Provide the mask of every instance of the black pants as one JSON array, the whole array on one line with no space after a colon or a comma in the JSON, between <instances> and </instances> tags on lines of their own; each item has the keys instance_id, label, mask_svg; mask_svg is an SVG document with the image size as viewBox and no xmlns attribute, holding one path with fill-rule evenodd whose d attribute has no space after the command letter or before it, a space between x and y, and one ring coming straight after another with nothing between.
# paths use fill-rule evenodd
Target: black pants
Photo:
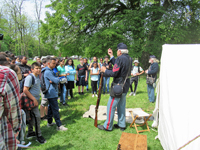
<instances>
[{"instance_id":1,"label":"black pants","mask_svg":"<svg viewBox=\"0 0 200 150\"><path fill-rule=\"evenodd\" d=\"M67 89L66 96L68 96L68 91L70 91L70 95L72 99L73 97L73 89Z\"/></svg>"},{"instance_id":2,"label":"black pants","mask_svg":"<svg viewBox=\"0 0 200 150\"><path fill-rule=\"evenodd\" d=\"M97 82L99 81L91 81L92 91L93 95L95 91L96 93L97 91Z\"/></svg>"},{"instance_id":3,"label":"black pants","mask_svg":"<svg viewBox=\"0 0 200 150\"><path fill-rule=\"evenodd\" d=\"M134 88L134 92L135 94L137 89L139 76L134 76L136 77L131 77L130 82L130 86L131 92L133 92L132 83L134 82L135 87Z\"/></svg>"}]
</instances>

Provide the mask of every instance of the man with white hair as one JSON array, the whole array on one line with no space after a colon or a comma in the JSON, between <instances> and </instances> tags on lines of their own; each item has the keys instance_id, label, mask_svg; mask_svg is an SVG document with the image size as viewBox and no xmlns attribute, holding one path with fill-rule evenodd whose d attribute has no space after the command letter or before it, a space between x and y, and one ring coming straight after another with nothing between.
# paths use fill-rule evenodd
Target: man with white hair
<instances>
[{"instance_id":1,"label":"man with white hair","mask_svg":"<svg viewBox=\"0 0 200 150\"><path fill-rule=\"evenodd\" d=\"M152 84L148 83L147 86L148 97L150 102L153 103L155 102L155 93L154 93L157 76L157 72L159 71L158 61L159 62L154 55L151 55L149 59L149 63L151 64L149 68L149 70L148 68L145 72L147 75L147 77L152 77L154 79L154 83Z\"/></svg>"},{"instance_id":2,"label":"man with white hair","mask_svg":"<svg viewBox=\"0 0 200 150\"><path fill-rule=\"evenodd\" d=\"M114 77L113 82L111 86L110 96L109 100L107 104L107 118L104 124L105 125L98 125L99 130L112 131L113 127L113 121L116 107L117 107L118 119L118 124L115 124L114 127L122 130L123 132L126 128L126 118L125 113L126 99L126 95L128 91L130 84L130 79L127 77L131 75L132 61L131 57L128 55L128 51L127 47L124 43L120 43L117 47L117 59L115 59L113 55L113 51L110 49L108 49L108 55L110 55L110 61L114 66L112 70L107 69L104 65L103 67L102 65L101 72L104 72L104 77ZM115 84L115 85L119 84L123 85L123 89L116 89L116 91L121 90L122 94L118 94L121 96L116 96L115 92L111 92L114 91L113 85Z\"/></svg>"}]
</instances>

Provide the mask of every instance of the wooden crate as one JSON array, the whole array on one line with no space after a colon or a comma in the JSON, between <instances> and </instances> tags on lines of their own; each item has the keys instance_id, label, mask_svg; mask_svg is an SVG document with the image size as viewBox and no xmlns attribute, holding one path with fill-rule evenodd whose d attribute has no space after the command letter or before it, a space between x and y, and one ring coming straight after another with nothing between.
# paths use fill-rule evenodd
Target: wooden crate
<instances>
[{"instance_id":1,"label":"wooden crate","mask_svg":"<svg viewBox=\"0 0 200 150\"><path fill-rule=\"evenodd\" d=\"M145 135L141 135L137 134L127 133L123 132L120 139L117 150L147 150L147 136Z\"/></svg>"}]
</instances>

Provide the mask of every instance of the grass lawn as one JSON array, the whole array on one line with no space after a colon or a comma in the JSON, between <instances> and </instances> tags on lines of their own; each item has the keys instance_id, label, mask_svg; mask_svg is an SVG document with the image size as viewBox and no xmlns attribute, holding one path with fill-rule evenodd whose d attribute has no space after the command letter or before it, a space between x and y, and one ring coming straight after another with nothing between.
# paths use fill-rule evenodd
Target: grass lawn
<instances>
[{"instance_id":1,"label":"grass lawn","mask_svg":"<svg viewBox=\"0 0 200 150\"><path fill-rule=\"evenodd\" d=\"M84 96L79 96L77 92L77 88L74 89L74 99L69 99L68 103L71 107L67 107L59 105L60 109L60 115L62 123L69 129L65 132L60 132L56 131L56 126L48 128L47 126L47 121L41 121L41 126L42 134L47 141L48 142L42 145L35 141L37 139L26 140L26 144L30 140L32 143L31 147L34 147L31 149L46 150L63 150L67 149L76 150L116 150L119 141L122 133L119 129L115 129L111 132L101 131L94 127L94 120L89 118L83 118L82 115L88 110L90 105L96 105L97 98L92 98L91 89L91 84L89 87L90 91L86 93L86 91ZM145 76L141 76L138 87L137 91L137 95L129 97L128 94L131 92L129 91L127 95L126 108L141 108L148 113L152 113L156 104L148 103L147 91L146 80ZM163 149L161 145L159 139L155 140L156 135L157 137L157 132L151 130L151 132L145 132L139 134L147 135L147 140L148 150L161 150ZM101 97L100 105L106 106L109 96L110 95L106 94ZM131 124L127 124L127 128L124 132L136 134L136 129L128 127ZM98 124L103 124L105 121L98 121ZM75 64L77 67L78 62L75 60ZM153 121L149 121L150 127ZM34 61L29 61L29 64L33 62Z\"/></svg>"}]
</instances>

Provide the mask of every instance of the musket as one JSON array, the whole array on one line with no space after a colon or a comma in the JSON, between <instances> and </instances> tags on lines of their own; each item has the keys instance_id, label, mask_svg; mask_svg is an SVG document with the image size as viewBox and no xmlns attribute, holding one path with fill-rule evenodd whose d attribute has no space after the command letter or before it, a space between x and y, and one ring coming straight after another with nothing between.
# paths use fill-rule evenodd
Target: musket
<instances>
[{"instance_id":1,"label":"musket","mask_svg":"<svg viewBox=\"0 0 200 150\"><path fill-rule=\"evenodd\" d=\"M95 109L95 117L94 126L96 127L99 125L97 123L98 119L96 118L98 118L97 114L98 116L98 110L101 97L101 93L102 89L101 91L102 87L103 75L103 73L101 73L101 77L99 85L99 88L97 101Z\"/></svg>"}]
</instances>

